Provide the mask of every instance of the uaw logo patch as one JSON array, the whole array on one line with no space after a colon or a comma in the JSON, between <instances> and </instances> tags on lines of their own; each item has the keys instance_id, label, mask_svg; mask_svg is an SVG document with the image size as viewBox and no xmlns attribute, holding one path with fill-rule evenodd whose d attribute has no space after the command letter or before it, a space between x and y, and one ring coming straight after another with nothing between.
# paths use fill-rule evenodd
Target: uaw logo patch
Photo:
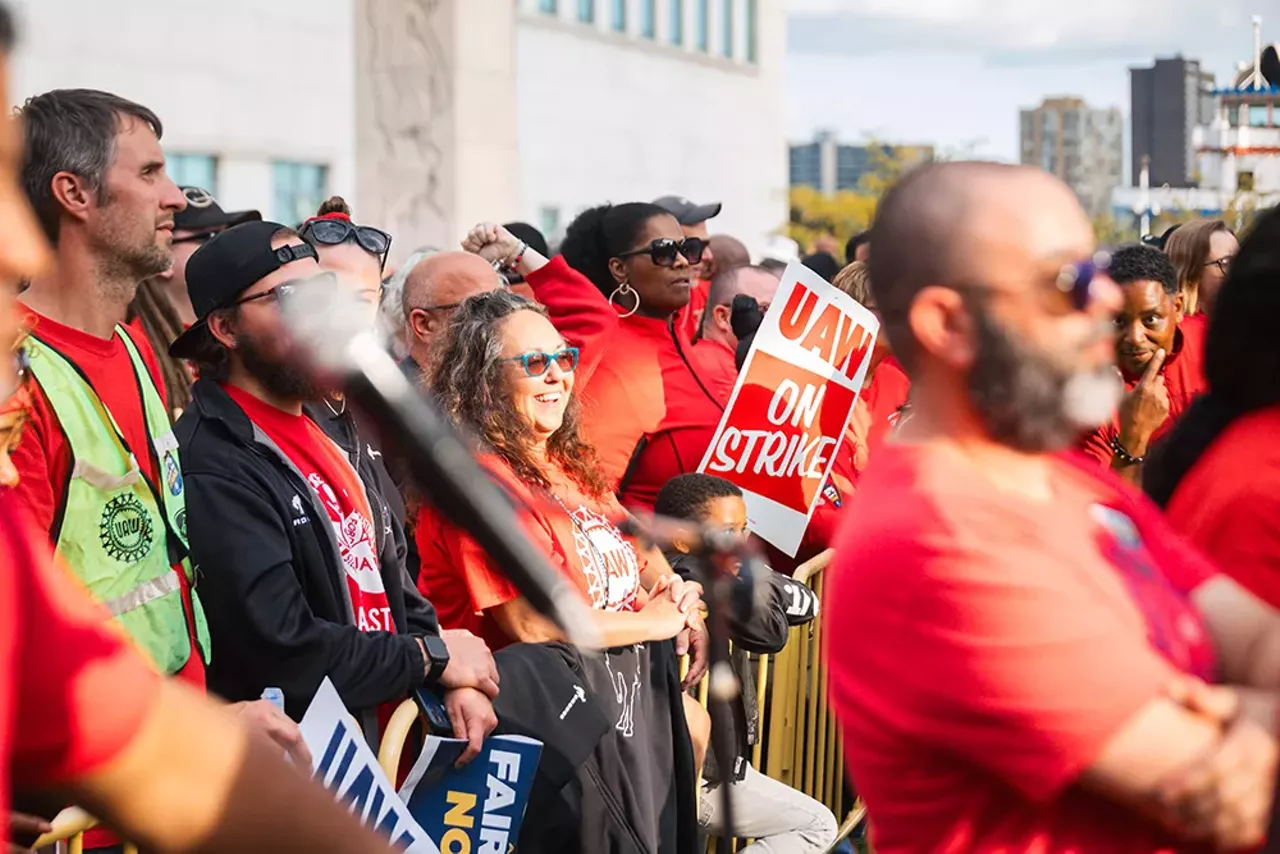
<instances>
[{"instance_id":1,"label":"uaw logo patch","mask_svg":"<svg viewBox=\"0 0 1280 854\"><path fill-rule=\"evenodd\" d=\"M175 516L175 520L179 535L185 540L187 539L187 516L185 507L178 510Z\"/></svg>"},{"instance_id":2,"label":"uaw logo patch","mask_svg":"<svg viewBox=\"0 0 1280 854\"><path fill-rule=\"evenodd\" d=\"M831 481L827 481L822 490L823 497L834 507L838 509L842 507L842 498L840 492Z\"/></svg>"},{"instance_id":3,"label":"uaw logo patch","mask_svg":"<svg viewBox=\"0 0 1280 854\"><path fill-rule=\"evenodd\" d=\"M138 497L130 492L115 497L104 508L100 521L100 540L104 550L112 559L125 563L134 563L144 558L152 547L153 525L150 516Z\"/></svg>"},{"instance_id":4,"label":"uaw logo patch","mask_svg":"<svg viewBox=\"0 0 1280 854\"><path fill-rule=\"evenodd\" d=\"M181 495L183 488L183 480L180 467L175 456L171 451L164 454L164 468L167 487L171 495L175 497Z\"/></svg>"}]
</instances>

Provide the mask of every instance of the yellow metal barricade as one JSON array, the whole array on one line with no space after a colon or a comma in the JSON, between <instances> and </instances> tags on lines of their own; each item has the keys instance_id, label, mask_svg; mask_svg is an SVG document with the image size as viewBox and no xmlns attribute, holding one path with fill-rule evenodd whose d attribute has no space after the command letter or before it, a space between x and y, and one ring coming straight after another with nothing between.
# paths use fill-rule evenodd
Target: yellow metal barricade
<instances>
[{"instance_id":1,"label":"yellow metal barricade","mask_svg":"<svg viewBox=\"0 0 1280 854\"><path fill-rule=\"evenodd\" d=\"M84 842L83 838L84 832L98 825L97 820L78 807L68 807L58 814L51 822L53 829L37 839L31 849L38 851L52 847L61 842L66 842L68 854L82 854ZM138 854L136 846L124 844L124 854Z\"/></svg>"},{"instance_id":2,"label":"yellow metal barricade","mask_svg":"<svg viewBox=\"0 0 1280 854\"><path fill-rule=\"evenodd\" d=\"M757 770L806 794L825 805L836 817L845 813L845 780L842 736L827 702L828 680L823 653L823 618L822 613L808 625L791 628L787 646L775 656L762 655L757 657L756 686L760 736L752 751L751 763ZM796 582L808 585L821 602L826 570L834 553L829 550L798 567L793 577ZM866 810L859 798L840 825L836 845L853 833L865 819ZM706 705L706 678L699 690L699 700Z\"/></svg>"}]
</instances>

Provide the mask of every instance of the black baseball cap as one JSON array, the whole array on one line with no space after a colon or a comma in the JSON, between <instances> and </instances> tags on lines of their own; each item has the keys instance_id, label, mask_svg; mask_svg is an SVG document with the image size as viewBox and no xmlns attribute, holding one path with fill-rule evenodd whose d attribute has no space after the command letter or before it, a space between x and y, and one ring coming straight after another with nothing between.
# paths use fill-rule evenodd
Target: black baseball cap
<instances>
[{"instance_id":1,"label":"black baseball cap","mask_svg":"<svg viewBox=\"0 0 1280 854\"><path fill-rule=\"evenodd\" d=\"M188 293L197 321L173 342L168 351L171 357L188 359L192 357L194 345L207 333L207 318L216 310L227 307L241 294L263 278L288 263L303 258L319 259L315 249L299 237L296 244L272 249L272 238L289 227L275 222L256 220L234 226L217 234L193 254L187 263L186 276Z\"/></svg>"},{"instance_id":2,"label":"black baseball cap","mask_svg":"<svg viewBox=\"0 0 1280 854\"><path fill-rule=\"evenodd\" d=\"M674 215L681 225L694 225L710 219L716 216L721 212L722 204L718 202L699 205L683 197L671 195L656 199L653 203Z\"/></svg>"},{"instance_id":3,"label":"black baseball cap","mask_svg":"<svg viewBox=\"0 0 1280 854\"><path fill-rule=\"evenodd\" d=\"M202 232L234 226L249 221L258 221L262 219L261 214L255 210L232 212L225 212L217 202L213 195L203 188L188 186L180 187L187 201L187 207L174 216L174 230Z\"/></svg>"}]
</instances>

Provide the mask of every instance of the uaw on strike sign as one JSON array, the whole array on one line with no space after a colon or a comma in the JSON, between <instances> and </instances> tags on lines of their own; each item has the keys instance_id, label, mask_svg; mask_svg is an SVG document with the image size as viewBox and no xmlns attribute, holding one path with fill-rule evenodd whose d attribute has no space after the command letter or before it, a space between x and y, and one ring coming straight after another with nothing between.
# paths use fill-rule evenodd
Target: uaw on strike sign
<instances>
[{"instance_id":1,"label":"uaw on strike sign","mask_svg":"<svg viewBox=\"0 0 1280 854\"><path fill-rule=\"evenodd\" d=\"M698 470L732 481L744 491L750 529L791 557L796 553L836 454L846 449L841 439L866 375L879 324L869 311L798 262L790 263L740 373L726 412Z\"/></svg>"}]
</instances>

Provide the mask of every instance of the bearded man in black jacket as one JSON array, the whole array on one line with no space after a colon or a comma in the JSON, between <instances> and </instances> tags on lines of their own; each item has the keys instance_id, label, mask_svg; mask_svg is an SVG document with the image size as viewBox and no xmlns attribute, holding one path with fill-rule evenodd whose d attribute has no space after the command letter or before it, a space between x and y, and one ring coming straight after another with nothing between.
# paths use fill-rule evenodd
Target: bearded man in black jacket
<instances>
[{"instance_id":1,"label":"bearded man in black jacket","mask_svg":"<svg viewBox=\"0 0 1280 854\"><path fill-rule=\"evenodd\" d=\"M218 234L190 258L187 273L188 290L199 321L170 347L172 356L194 360L199 372L192 403L176 426L187 498L186 528L210 627L213 654L208 673L209 689L231 700L258 698L267 687L281 688L290 717L300 718L326 675L373 741L380 709L424 685L441 691L457 736L469 739L472 754L497 723L491 700L498 692L498 671L485 642L465 631L440 631L433 608L405 575L402 537L397 537L372 454L361 453L361 442L337 444L304 412L304 402L322 399L322 391L293 366L277 303L295 288L342 286L331 276L320 272L315 252L294 231L276 223L252 221Z\"/></svg>"}]
</instances>

